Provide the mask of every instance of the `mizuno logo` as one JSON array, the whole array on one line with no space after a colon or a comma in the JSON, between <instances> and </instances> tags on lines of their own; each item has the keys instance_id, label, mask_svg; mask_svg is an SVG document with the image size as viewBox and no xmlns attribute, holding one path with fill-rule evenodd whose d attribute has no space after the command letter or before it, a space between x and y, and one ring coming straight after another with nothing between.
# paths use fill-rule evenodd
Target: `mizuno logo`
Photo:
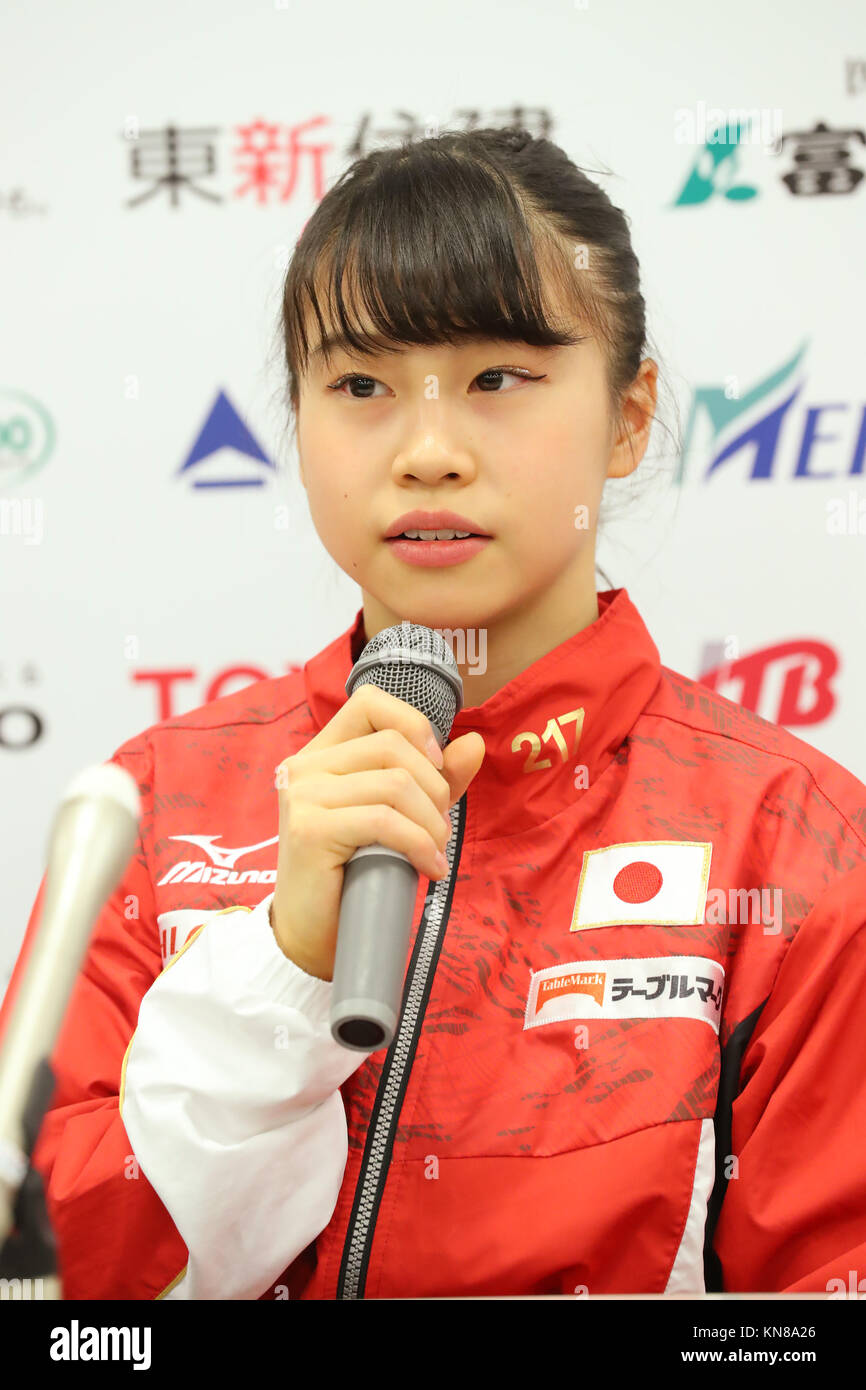
<instances>
[{"instance_id":1,"label":"mizuno logo","mask_svg":"<svg viewBox=\"0 0 866 1390\"><path fill-rule=\"evenodd\" d=\"M168 870L157 886L178 882L197 883L207 882L217 885L245 883L274 883L276 879L276 869L249 869L239 873L235 869L236 862L243 856L278 843L279 835L274 836L255 844L234 848L216 845L216 841L222 839L221 835L175 835L167 838L193 844L203 851L211 861L213 868L205 860L191 861L181 861Z\"/></svg>"},{"instance_id":2,"label":"mizuno logo","mask_svg":"<svg viewBox=\"0 0 866 1390\"><path fill-rule=\"evenodd\" d=\"M196 835L176 835L168 838L194 844L205 851L216 866L233 869L238 859L249 853L278 842L278 835L259 843L235 849L229 849L222 846L214 846L215 841L221 839L221 835L212 836Z\"/></svg>"}]
</instances>

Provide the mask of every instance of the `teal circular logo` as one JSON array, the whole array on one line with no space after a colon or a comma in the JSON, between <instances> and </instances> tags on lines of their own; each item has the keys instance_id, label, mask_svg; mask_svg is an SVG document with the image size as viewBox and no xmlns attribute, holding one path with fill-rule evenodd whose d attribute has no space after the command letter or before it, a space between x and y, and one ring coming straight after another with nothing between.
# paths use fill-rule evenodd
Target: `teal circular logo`
<instances>
[{"instance_id":1,"label":"teal circular logo","mask_svg":"<svg viewBox=\"0 0 866 1390\"><path fill-rule=\"evenodd\" d=\"M42 404L34 398L22 392L0 388L0 492L16 487L35 473L47 462L54 448L55 430L50 416Z\"/></svg>"}]
</instances>

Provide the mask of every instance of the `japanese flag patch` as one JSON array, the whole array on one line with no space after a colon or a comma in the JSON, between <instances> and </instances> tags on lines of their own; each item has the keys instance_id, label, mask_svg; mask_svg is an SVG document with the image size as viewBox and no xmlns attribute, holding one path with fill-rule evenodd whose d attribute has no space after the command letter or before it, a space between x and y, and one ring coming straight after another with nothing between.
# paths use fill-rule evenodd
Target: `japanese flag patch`
<instances>
[{"instance_id":1,"label":"japanese flag patch","mask_svg":"<svg viewBox=\"0 0 866 1390\"><path fill-rule=\"evenodd\" d=\"M620 843L585 852L570 927L572 932L620 924L637 923L653 925L699 925L704 919L712 846L711 842L654 841Z\"/></svg>"}]
</instances>

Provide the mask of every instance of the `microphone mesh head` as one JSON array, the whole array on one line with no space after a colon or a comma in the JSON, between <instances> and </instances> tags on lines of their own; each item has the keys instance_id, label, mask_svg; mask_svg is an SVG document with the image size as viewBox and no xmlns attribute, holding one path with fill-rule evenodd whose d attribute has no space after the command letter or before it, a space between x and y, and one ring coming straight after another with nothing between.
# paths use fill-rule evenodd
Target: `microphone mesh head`
<instances>
[{"instance_id":1,"label":"microphone mesh head","mask_svg":"<svg viewBox=\"0 0 866 1390\"><path fill-rule=\"evenodd\" d=\"M444 745L449 737L454 719L463 705L463 688L458 666L451 649L443 637L428 627L404 621L379 632L366 644L346 683L347 695L363 684L373 684L418 709L426 716L439 736L440 745Z\"/></svg>"}]
</instances>

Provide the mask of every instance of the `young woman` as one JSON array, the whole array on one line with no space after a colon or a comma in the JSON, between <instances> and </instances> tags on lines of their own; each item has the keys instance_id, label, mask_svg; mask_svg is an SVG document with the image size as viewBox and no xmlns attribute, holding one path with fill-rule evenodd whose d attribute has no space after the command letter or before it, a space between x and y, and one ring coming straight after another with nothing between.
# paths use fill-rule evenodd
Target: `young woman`
<instances>
[{"instance_id":1,"label":"young woman","mask_svg":"<svg viewBox=\"0 0 866 1390\"><path fill-rule=\"evenodd\" d=\"M835 761L665 665L627 590L594 587L598 512L607 480L627 476L643 459L656 406L657 364L645 356L644 304L625 217L556 145L516 130L480 130L373 153L348 169L307 222L287 272L282 323L301 474L320 539L363 596L355 621L293 675L256 685L142 732L113 756L137 776L145 810L138 853L99 921L53 1060L58 1087L37 1148L68 1297L245 1299L832 1289L866 1266L866 1083L855 1039L865 1030L866 788ZM379 841L405 853L420 871L400 1025L390 1048L366 1056L331 1038L329 1012L343 867L357 847ZM345 683L367 640L403 618L466 637L457 654L466 696L443 756L417 710L368 686L346 698ZM463 540L399 538L442 529L471 533Z\"/></svg>"}]
</instances>

